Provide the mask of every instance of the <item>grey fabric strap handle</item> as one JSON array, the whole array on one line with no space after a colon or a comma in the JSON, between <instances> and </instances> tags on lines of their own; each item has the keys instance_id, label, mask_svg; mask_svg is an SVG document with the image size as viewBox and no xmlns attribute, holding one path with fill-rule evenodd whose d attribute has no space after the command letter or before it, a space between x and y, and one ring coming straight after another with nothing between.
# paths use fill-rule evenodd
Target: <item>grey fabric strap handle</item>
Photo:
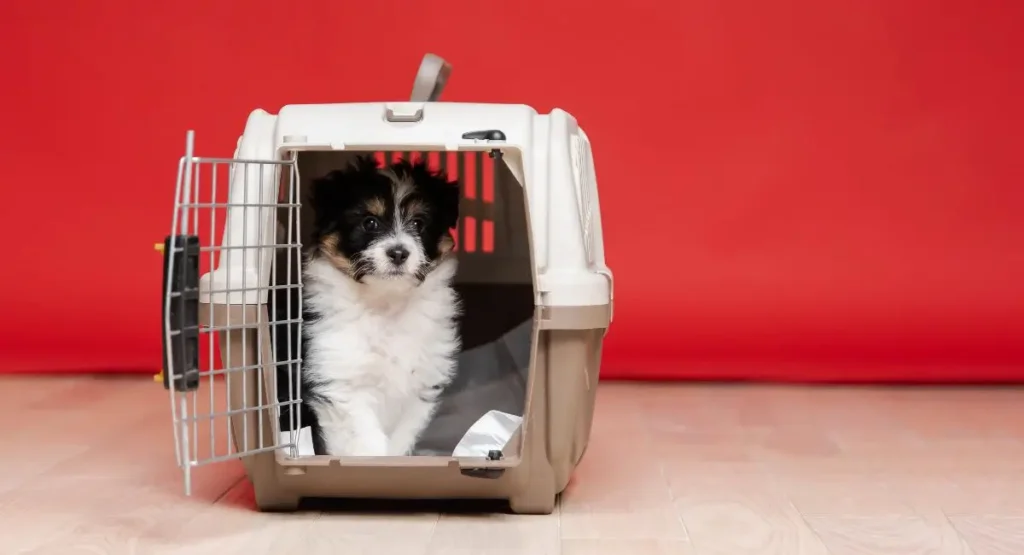
<instances>
[{"instance_id":1,"label":"grey fabric strap handle","mask_svg":"<svg viewBox=\"0 0 1024 555\"><path fill-rule=\"evenodd\" d=\"M412 91L411 102L432 102L438 100L451 72L451 65L442 58L436 55L427 53L424 57L418 70Z\"/></svg>"}]
</instances>

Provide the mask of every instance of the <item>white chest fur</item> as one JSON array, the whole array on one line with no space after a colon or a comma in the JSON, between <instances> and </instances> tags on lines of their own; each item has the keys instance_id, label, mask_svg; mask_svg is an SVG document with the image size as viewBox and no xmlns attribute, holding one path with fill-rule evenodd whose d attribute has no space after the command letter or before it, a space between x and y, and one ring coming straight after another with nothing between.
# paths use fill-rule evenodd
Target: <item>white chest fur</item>
<instances>
[{"instance_id":1,"label":"white chest fur","mask_svg":"<svg viewBox=\"0 0 1024 555\"><path fill-rule=\"evenodd\" d=\"M401 281L355 282L341 274L326 261L313 260L305 268L305 308L317 316L304 324L307 344L303 381L321 429L321 433L329 454L341 456L375 456L408 454L433 414L439 389L451 379L459 346L455 318L458 312L458 302L450 283L455 270L455 260L445 261L419 285Z\"/></svg>"}]
</instances>

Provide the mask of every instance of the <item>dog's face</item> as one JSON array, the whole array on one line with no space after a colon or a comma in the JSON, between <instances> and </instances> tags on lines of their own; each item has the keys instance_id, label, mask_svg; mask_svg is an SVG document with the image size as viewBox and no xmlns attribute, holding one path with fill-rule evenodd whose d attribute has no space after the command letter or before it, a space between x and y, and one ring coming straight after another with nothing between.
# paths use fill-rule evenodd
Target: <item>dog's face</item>
<instances>
[{"instance_id":1,"label":"dog's face","mask_svg":"<svg viewBox=\"0 0 1024 555\"><path fill-rule=\"evenodd\" d=\"M421 283L426 276L455 246L450 230L458 223L459 183L448 181L444 174L432 172L424 162L414 164L404 161L381 167L372 156L362 156L348 169L334 171L313 182L311 199L315 215L316 256L324 257L340 270L361 283L367 279L411 279Z\"/></svg>"}]
</instances>

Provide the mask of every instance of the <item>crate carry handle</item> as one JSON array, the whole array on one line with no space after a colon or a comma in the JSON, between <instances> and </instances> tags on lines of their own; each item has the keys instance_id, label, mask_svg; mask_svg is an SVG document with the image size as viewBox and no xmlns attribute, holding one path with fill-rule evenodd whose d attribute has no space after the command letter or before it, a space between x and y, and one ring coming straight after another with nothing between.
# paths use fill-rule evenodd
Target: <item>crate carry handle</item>
<instances>
[{"instance_id":1,"label":"crate carry handle","mask_svg":"<svg viewBox=\"0 0 1024 555\"><path fill-rule=\"evenodd\" d=\"M434 54L427 53L422 60L415 79L411 96L411 102L433 102L438 100L451 73L452 66L442 58Z\"/></svg>"}]
</instances>

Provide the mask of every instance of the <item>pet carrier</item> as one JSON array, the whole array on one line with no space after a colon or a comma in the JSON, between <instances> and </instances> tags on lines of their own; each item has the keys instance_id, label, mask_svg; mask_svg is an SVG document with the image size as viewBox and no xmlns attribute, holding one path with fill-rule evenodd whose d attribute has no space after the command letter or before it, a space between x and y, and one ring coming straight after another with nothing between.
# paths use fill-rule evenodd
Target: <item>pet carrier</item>
<instances>
[{"instance_id":1,"label":"pet carrier","mask_svg":"<svg viewBox=\"0 0 1024 555\"><path fill-rule=\"evenodd\" d=\"M508 500L514 513L549 513L586 449L594 405L602 342L612 316L612 275L605 265L599 204L589 140L572 116L558 108L545 116L524 105L436 103L451 68L440 57L426 56L417 75L411 101L284 106L276 116L260 109L252 112L232 158L206 158L193 155L194 135L189 131L178 171L172 232L158 248L164 252L164 371L159 379L169 391L177 458L189 493L193 466L234 459L243 461L260 510L294 510L302 498L482 498ZM312 218L307 194L311 181L368 152L384 163L399 159L423 159L461 184L459 223L453 232L458 269L452 285L464 304L458 327L463 342L454 379L440 392L440 403L409 457L331 457L314 449L308 407L302 403L303 245L310 246Z\"/></svg>"}]
</instances>

